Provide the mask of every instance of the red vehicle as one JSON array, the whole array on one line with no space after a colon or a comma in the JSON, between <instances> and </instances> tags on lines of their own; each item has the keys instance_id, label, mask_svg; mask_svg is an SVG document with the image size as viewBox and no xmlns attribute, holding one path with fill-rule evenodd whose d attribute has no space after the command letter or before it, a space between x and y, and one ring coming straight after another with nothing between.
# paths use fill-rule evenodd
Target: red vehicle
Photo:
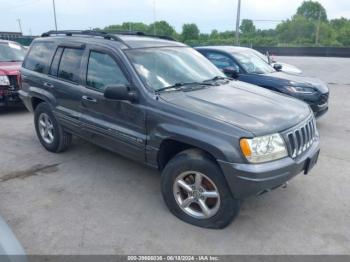
<instances>
[{"instance_id":1,"label":"red vehicle","mask_svg":"<svg viewBox=\"0 0 350 262\"><path fill-rule=\"evenodd\" d=\"M19 99L18 92L19 87L20 79L19 71L26 52L23 46L15 42L4 40L0 40L0 107L12 106L17 105L21 105L21 100Z\"/></svg>"}]
</instances>

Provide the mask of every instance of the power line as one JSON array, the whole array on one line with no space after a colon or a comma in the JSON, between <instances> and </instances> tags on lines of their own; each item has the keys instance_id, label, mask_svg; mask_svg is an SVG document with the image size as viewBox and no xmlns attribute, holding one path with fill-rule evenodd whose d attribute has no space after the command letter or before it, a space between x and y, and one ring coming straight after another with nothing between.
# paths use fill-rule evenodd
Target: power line
<instances>
[{"instance_id":1,"label":"power line","mask_svg":"<svg viewBox=\"0 0 350 262\"><path fill-rule=\"evenodd\" d=\"M53 6L54 18L55 28L56 32L58 29L57 24L56 9L55 4L55 0L53 0Z\"/></svg>"},{"instance_id":2,"label":"power line","mask_svg":"<svg viewBox=\"0 0 350 262\"><path fill-rule=\"evenodd\" d=\"M23 32L21 24L21 20L18 18L17 20L19 27L21 33L23 34Z\"/></svg>"},{"instance_id":3,"label":"power line","mask_svg":"<svg viewBox=\"0 0 350 262\"><path fill-rule=\"evenodd\" d=\"M238 6L237 11L236 24L235 39L236 45L239 45L239 32L240 20L241 4L241 0L238 0Z\"/></svg>"}]
</instances>

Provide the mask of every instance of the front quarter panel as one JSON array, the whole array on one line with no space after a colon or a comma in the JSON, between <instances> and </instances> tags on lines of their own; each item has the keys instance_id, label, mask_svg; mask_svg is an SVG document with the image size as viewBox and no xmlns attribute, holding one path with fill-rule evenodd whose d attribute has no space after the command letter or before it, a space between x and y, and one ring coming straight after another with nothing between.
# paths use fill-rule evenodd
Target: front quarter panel
<instances>
[{"instance_id":1,"label":"front quarter panel","mask_svg":"<svg viewBox=\"0 0 350 262\"><path fill-rule=\"evenodd\" d=\"M241 163L245 163L245 159L239 149L239 139L243 137L251 137L252 134L244 130L239 129L224 123L210 119L200 115L192 113L172 105L168 105L164 102L156 100L157 105L149 107L147 115L147 125L148 141L146 150L147 156L147 161L150 165L157 166L158 152L162 142L168 139L177 141L206 151L216 159L230 162Z\"/></svg>"}]
</instances>

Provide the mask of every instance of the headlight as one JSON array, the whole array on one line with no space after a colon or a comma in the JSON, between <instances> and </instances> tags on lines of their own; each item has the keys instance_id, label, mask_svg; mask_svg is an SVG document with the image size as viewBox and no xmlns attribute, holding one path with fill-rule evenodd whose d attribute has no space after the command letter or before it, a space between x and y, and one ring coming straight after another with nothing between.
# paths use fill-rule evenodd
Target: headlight
<instances>
[{"instance_id":1,"label":"headlight","mask_svg":"<svg viewBox=\"0 0 350 262\"><path fill-rule=\"evenodd\" d=\"M271 161L283 158L288 155L285 143L282 137L278 134L274 134L272 135L258 137L251 139L247 139L245 138L240 140L240 146L243 154L249 162L254 163L259 163Z\"/></svg>"},{"instance_id":2,"label":"headlight","mask_svg":"<svg viewBox=\"0 0 350 262\"><path fill-rule=\"evenodd\" d=\"M312 94L316 92L312 89L313 88L307 87L291 86L287 86L286 88L289 92L293 93L306 94Z\"/></svg>"},{"instance_id":3,"label":"headlight","mask_svg":"<svg viewBox=\"0 0 350 262\"><path fill-rule=\"evenodd\" d=\"M4 76L0 76L0 86L9 86L10 84L9 78L8 77L3 75Z\"/></svg>"}]
</instances>

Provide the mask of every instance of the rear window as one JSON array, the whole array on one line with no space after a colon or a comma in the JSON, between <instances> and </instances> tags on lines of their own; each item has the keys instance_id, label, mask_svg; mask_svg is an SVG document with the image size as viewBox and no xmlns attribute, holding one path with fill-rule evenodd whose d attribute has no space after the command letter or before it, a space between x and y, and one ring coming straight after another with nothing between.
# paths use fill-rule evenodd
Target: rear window
<instances>
[{"instance_id":1,"label":"rear window","mask_svg":"<svg viewBox=\"0 0 350 262\"><path fill-rule=\"evenodd\" d=\"M0 46L0 62L22 62L26 53L24 49L21 45L11 42L6 42L2 43L1 41Z\"/></svg>"},{"instance_id":2,"label":"rear window","mask_svg":"<svg viewBox=\"0 0 350 262\"><path fill-rule=\"evenodd\" d=\"M49 62L53 53L54 49L54 43L46 42L37 42L39 43L34 43L31 48L27 57L24 62L23 67L30 70L40 73L46 73L48 72Z\"/></svg>"},{"instance_id":3,"label":"rear window","mask_svg":"<svg viewBox=\"0 0 350 262\"><path fill-rule=\"evenodd\" d=\"M80 78L79 73L80 75L80 69L83 52L83 50L79 49L65 48L62 55L61 60L58 71L58 77L62 79L67 80L74 83L79 83Z\"/></svg>"}]
</instances>

